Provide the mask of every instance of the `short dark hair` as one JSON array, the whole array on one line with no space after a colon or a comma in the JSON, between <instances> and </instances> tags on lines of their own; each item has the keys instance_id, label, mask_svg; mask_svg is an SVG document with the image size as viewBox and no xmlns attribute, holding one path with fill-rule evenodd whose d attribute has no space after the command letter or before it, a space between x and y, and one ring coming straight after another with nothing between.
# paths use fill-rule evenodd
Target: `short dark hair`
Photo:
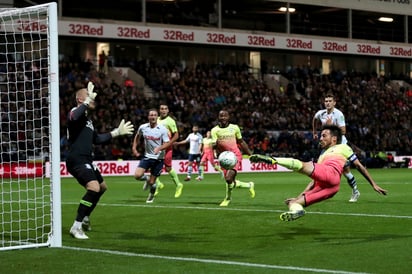
<instances>
[{"instance_id":1,"label":"short dark hair","mask_svg":"<svg viewBox=\"0 0 412 274\"><path fill-rule=\"evenodd\" d=\"M324 125L322 128L322 130L329 130L331 135L337 137L337 142L339 145L342 141L342 132L341 128L335 125Z\"/></svg>"}]
</instances>

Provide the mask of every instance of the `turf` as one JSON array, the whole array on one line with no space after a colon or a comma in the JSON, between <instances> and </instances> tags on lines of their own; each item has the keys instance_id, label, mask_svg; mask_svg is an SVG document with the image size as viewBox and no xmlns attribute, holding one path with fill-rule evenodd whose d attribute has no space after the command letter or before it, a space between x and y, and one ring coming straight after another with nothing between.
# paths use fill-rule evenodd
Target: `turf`
<instances>
[{"instance_id":1,"label":"turf","mask_svg":"<svg viewBox=\"0 0 412 274\"><path fill-rule=\"evenodd\" d=\"M412 169L374 169L369 171L379 184L390 192L387 196L381 196L373 191L367 182L355 171L361 195L357 203L348 203L351 191L343 179L340 192L331 199L307 208L307 215L294 222L285 223L279 220L279 214L287 209L282 200L298 195L306 185L309 179L302 175L294 173L240 173L237 179L255 182L256 198L250 199L247 189L235 189L232 202L226 209L218 206L224 195L225 183L216 175L207 175L203 182L193 180L185 184L182 196L178 199L174 198L174 186L167 175L161 175L166 186L156 198L154 204L145 204L147 193L142 190L142 182L138 182L129 177L106 177L109 188L91 218L92 230L88 234L91 239L83 241L70 238L68 231L73 221L79 200L83 194L82 188L72 179L62 179L63 248L44 248L4 251L0 252L0 273L115 273L119 274L128 273L410 273L412 268Z\"/></svg>"}]
</instances>

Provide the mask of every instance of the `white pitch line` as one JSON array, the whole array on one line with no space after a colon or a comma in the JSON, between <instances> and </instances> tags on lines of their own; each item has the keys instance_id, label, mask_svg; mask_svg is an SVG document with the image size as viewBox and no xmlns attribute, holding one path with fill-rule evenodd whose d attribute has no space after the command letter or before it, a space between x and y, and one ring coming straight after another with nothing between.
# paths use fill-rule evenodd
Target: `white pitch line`
<instances>
[{"instance_id":1,"label":"white pitch line","mask_svg":"<svg viewBox=\"0 0 412 274\"><path fill-rule=\"evenodd\" d=\"M99 203L98 206L129 207L143 207L147 208L148 207L152 208L185 209L208 210L222 210L229 211L252 212L259 212L276 213L280 213L285 211L283 210L257 209L235 208L224 208L216 206L217 207L206 207L184 206L156 205L134 204L117 204ZM388 218L405 219L412 219L412 216L404 215L398 215L376 214L354 213L330 212L315 212L307 211L307 215L334 215L347 216L370 217ZM78 205L78 203L72 202L64 202L61 204L74 205Z\"/></svg>"},{"instance_id":2,"label":"white pitch line","mask_svg":"<svg viewBox=\"0 0 412 274\"><path fill-rule=\"evenodd\" d=\"M243 262L229 261L218 260L208 259L204 259L189 257L177 257L156 255L136 253L119 251L85 248L65 246L61 247L66 249L91 252L111 254L112 255L116 255L134 257L138 257L169 260L180 261L186 261L199 263L212 264L231 265L249 267L271 269L279 269L283 270L322 273L352 274L368 274L363 272L351 272L339 270L333 270L312 268L285 266L278 265L260 264Z\"/></svg>"}]
</instances>

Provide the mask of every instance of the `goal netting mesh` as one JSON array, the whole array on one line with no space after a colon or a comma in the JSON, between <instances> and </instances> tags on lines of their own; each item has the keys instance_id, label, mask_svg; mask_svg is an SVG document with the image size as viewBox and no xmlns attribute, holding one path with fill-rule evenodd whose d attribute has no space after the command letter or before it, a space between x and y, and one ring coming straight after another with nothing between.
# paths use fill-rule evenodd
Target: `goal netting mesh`
<instances>
[{"instance_id":1,"label":"goal netting mesh","mask_svg":"<svg viewBox=\"0 0 412 274\"><path fill-rule=\"evenodd\" d=\"M0 115L0 142L1 146L0 165L0 228L1 232L0 241L0 250L45 246L61 246L60 179L58 169L60 162L59 135L59 107L58 90L57 9L55 3L19 9L0 9ZM45 171L46 161L52 165L50 176L46 176Z\"/></svg>"}]
</instances>

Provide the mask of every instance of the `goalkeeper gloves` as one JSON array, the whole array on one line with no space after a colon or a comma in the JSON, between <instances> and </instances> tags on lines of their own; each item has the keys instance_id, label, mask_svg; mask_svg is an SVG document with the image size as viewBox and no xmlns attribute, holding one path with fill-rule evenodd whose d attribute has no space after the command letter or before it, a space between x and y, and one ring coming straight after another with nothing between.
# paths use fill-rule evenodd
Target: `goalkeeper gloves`
<instances>
[{"instance_id":1,"label":"goalkeeper gloves","mask_svg":"<svg viewBox=\"0 0 412 274\"><path fill-rule=\"evenodd\" d=\"M94 90L94 85L93 83L89 81L88 84L87 89L88 97L85 99L84 104L89 105L91 101L94 101L97 95L97 93L92 91Z\"/></svg>"},{"instance_id":2,"label":"goalkeeper gloves","mask_svg":"<svg viewBox=\"0 0 412 274\"><path fill-rule=\"evenodd\" d=\"M126 122L124 121L126 120L122 119L118 127L112 131L111 130L111 134L113 138L118 136L125 135L129 135L133 134L134 130L134 127L130 121Z\"/></svg>"}]
</instances>

